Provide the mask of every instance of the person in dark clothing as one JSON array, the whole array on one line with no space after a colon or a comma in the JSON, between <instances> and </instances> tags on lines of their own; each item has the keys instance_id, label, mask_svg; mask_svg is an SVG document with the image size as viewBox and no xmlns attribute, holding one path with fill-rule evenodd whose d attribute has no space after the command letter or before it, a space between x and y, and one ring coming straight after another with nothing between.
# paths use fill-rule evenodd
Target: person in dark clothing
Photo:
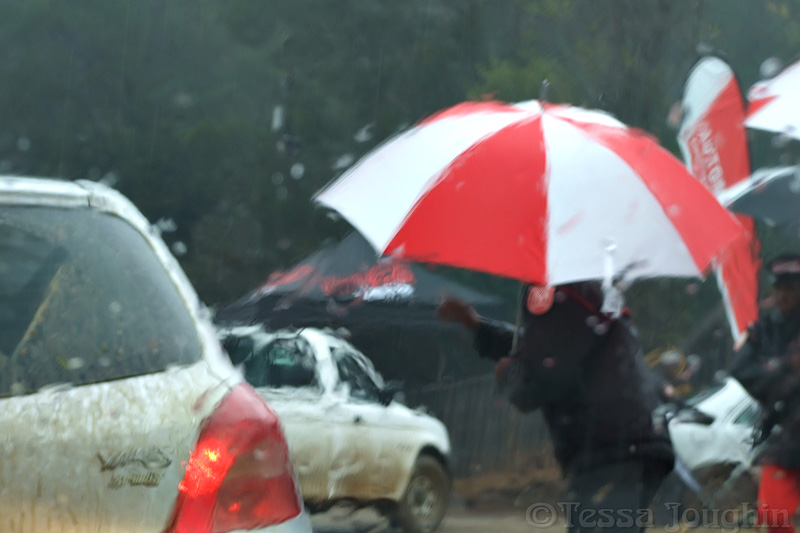
<instances>
[{"instance_id":1,"label":"person in dark clothing","mask_svg":"<svg viewBox=\"0 0 800 533\"><path fill-rule=\"evenodd\" d=\"M772 261L768 266L773 282L774 307L767 309L749 330L747 341L735 355L730 372L762 406L764 413L758 428L757 443L764 443L757 460L761 467L761 477L758 496L759 506L758 515L760 524L767 526L771 532L794 531L792 520L800 505L800 254L786 254Z\"/></svg>"},{"instance_id":2,"label":"person in dark clothing","mask_svg":"<svg viewBox=\"0 0 800 533\"><path fill-rule=\"evenodd\" d=\"M648 507L660 483L673 467L674 456L666 427L654 424L653 411L658 404L657 384L645 365L635 330L626 317L614 318L602 312L603 291L597 282L581 282L550 288L526 286L519 341L513 350L514 327L507 323L485 320L469 306L457 300L446 299L438 309L441 318L458 322L475 333L475 346L480 355L495 361L498 382L507 393L510 402L522 413L541 409L548 425L556 458L569 485L569 501L564 504L571 531L641 531L649 522Z\"/></svg>"}]
</instances>

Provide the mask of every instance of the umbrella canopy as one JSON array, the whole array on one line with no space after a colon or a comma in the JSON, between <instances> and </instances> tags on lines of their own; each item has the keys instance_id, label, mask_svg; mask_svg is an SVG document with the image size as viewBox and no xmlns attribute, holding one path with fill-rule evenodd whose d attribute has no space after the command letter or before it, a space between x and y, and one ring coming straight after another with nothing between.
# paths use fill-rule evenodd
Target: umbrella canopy
<instances>
[{"instance_id":1,"label":"umbrella canopy","mask_svg":"<svg viewBox=\"0 0 800 533\"><path fill-rule=\"evenodd\" d=\"M436 319L434 311L446 294L469 302L489 316L500 316L503 312L503 300L466 287L431 272L424 266L389 257L379 259L370 244L357 232L352 232L338 243L322 248L288 270L272 273L263 285L235 302L220 309L216 316L218 322L263 323L271 329L293 326L344 327L356 331L388 327L440 327L446 324Z\"/></svg>"},{"instance_id":2,"label":"umbrella canopy","mask_svg":"<svg viewBox=\"0 0 800 533\"><path fill-rule=\"evenodd\" d=\"M780 133L787 135L796 139L800 139L800 60L790 65L773 78L759 82L752 86L748 94L749 105L745 125L750 128Z\"/></svg>"},{"instance_id":3,"label":"umbrella canopy","mask_svg":"<svg viewBox=\"0 0 800 533\"><path fill-rule=\"evenodd\" d=\"M760 169L747 179L740 182L726 191L720 196L720 200L733 211L750 215L773 224L778 223L800 223L800 169L796 166L781 167Z\"/></svg>"},{"instance_id":4,"label":"umbrella canopy","mask_svg":"<svg viewBox=\"0 0 800 533\"><path fill-rule=\"evenodd\" d=\"M628 127L604 113L531 101L513 105L496 102L466 102L438 113L374 150L316 196L316 201L338 211L366 236L379 252L462 267L539 284L560 284L574 281L605 278L627 271L631 276L702 276L714 257L743 231L738 222L683 165L646 133Z\"/></svg>"}]
</instances>

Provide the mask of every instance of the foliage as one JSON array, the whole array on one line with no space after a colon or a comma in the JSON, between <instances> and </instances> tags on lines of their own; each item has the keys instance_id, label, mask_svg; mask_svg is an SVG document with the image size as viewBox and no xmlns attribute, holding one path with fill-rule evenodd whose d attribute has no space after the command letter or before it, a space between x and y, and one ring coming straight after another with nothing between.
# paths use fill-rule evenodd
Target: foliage
<instances>
[{"instance_id":1,"label":"foliage","mask_svg":"<svg viewBox=\"0 0 800 533\"><path fill-rule=\"evenodd\" d=\"M543 80L549 80L548 100L603 109L657 136L665 146L677 153L675 137L665 120L670 105L681 96L686 74L702 49L724 53L738 73L744 89L759 79L760 62L772 55L790 62L800 48L800 4L793 0L696 0L688 3L665 0L345 0L231 0L222 3L209 0L80 0L73 2L0 0L0 43L5 55L0 67L0 172L109 181L132 199L150 219L173 218L178 230L165 236L172 244L185 244L189 252L179 258L203 298L211 304L229 301L262 282L272 270L287 266L349 229L343 221L333 221L309 201L313 193L374 146L433 112L466 99L494 98L512 101L539 98ZM629 294L647 345L677 343L719 305L713 279L686 294L686 282L647 282ZM758 165L794 161L798 154L795 144L775 146L772 138L753 134L753 161ZM512 310L519 286L508 280L444 269L449 276L506 297ZM765 256L784 245L794 233L779 234L765 227Z\"/></svg>"}]
</instances>

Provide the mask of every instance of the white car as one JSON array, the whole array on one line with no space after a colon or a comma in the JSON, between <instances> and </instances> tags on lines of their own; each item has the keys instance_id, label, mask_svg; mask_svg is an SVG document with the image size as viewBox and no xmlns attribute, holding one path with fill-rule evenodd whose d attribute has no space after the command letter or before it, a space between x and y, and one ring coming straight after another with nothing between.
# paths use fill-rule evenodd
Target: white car
<instances>
[{"instance_id":1,"label":"white car","mask_svg":"<svg viewBox=\"0 0 800 533\"><path fill-rule=\"evenodd\" d=\"M0 176L0 532L213 533L247 530L275 533L310 533L311 525L300 498L279 419L230 364L196 294L162 240L136 208L119 193L98 184Z\"/></svg>"},{"instance_id":2,"label":"white car","mask_svg":"<svg viewBox=\"0 0 800 533\"><path fill-rule=\"evenodd\" d=\"M448 504L451 482L446 468L451 449L447 430L440 421L420 410L413 410L395 400L397 389L392 384L386 385L367 357L333 332L311 328L266 332L259 326L241 326L232 328L221 328L219 333L235 362L243 365L244 376L278 413L285 428L304 500L312 511L327 509L332 503L343 500L356 502L360 506L376 505L406 532L435 531L444 517Z\"/></svg>"},{"instance_id":3,"label":"white car","mask_svg":"<svg viewBox=\"0 0 800 533\"><path fill-rule=\"evenodd\" d=\"M752 450L754 426L760 415L759 405L734 378L727 377L724 381L698 394L687 402L697 413L687 410L681 411L669 422L669 430L675 451L685 465L692 471L714 464L738 464L749 460Z\"/></svg>"},{"instance_id":4,"label":"white car","mask_svg":"<svg viewBox=\"0 0 800 533\"><path fill-rule=\"evenodd\" d=\"M754 503L757 490L753 443L754 428L760 416L761 411L759 405L734 378L728 377L685 402L689 408L679 410L669 423L669 432L677 457L701 486L707 499L712 498L720 504L727 501L732 507L739 506L744 502ZM720 490L726 481L725 490ZM697 498L689 498L696 502Z\"/></svg>"}]
</instances>

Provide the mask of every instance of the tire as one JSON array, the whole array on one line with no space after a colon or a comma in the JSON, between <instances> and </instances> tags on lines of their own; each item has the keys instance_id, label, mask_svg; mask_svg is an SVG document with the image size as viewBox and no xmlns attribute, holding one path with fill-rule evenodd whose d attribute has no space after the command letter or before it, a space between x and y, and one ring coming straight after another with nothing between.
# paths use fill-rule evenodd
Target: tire
<instances>
[{"instance_id":1,"label":"tire","mask_svg":"<svg viewBox=\"0 0 800 533\"><path fill-rule=\"evenodd\" d=\"M420 455L417 460L402 500L398 504L393 522L405 533L430 533L437 530L444 518L448 508L451 485L451 481L440 461L429 455Z\"/></svg>"}]
</instances>

